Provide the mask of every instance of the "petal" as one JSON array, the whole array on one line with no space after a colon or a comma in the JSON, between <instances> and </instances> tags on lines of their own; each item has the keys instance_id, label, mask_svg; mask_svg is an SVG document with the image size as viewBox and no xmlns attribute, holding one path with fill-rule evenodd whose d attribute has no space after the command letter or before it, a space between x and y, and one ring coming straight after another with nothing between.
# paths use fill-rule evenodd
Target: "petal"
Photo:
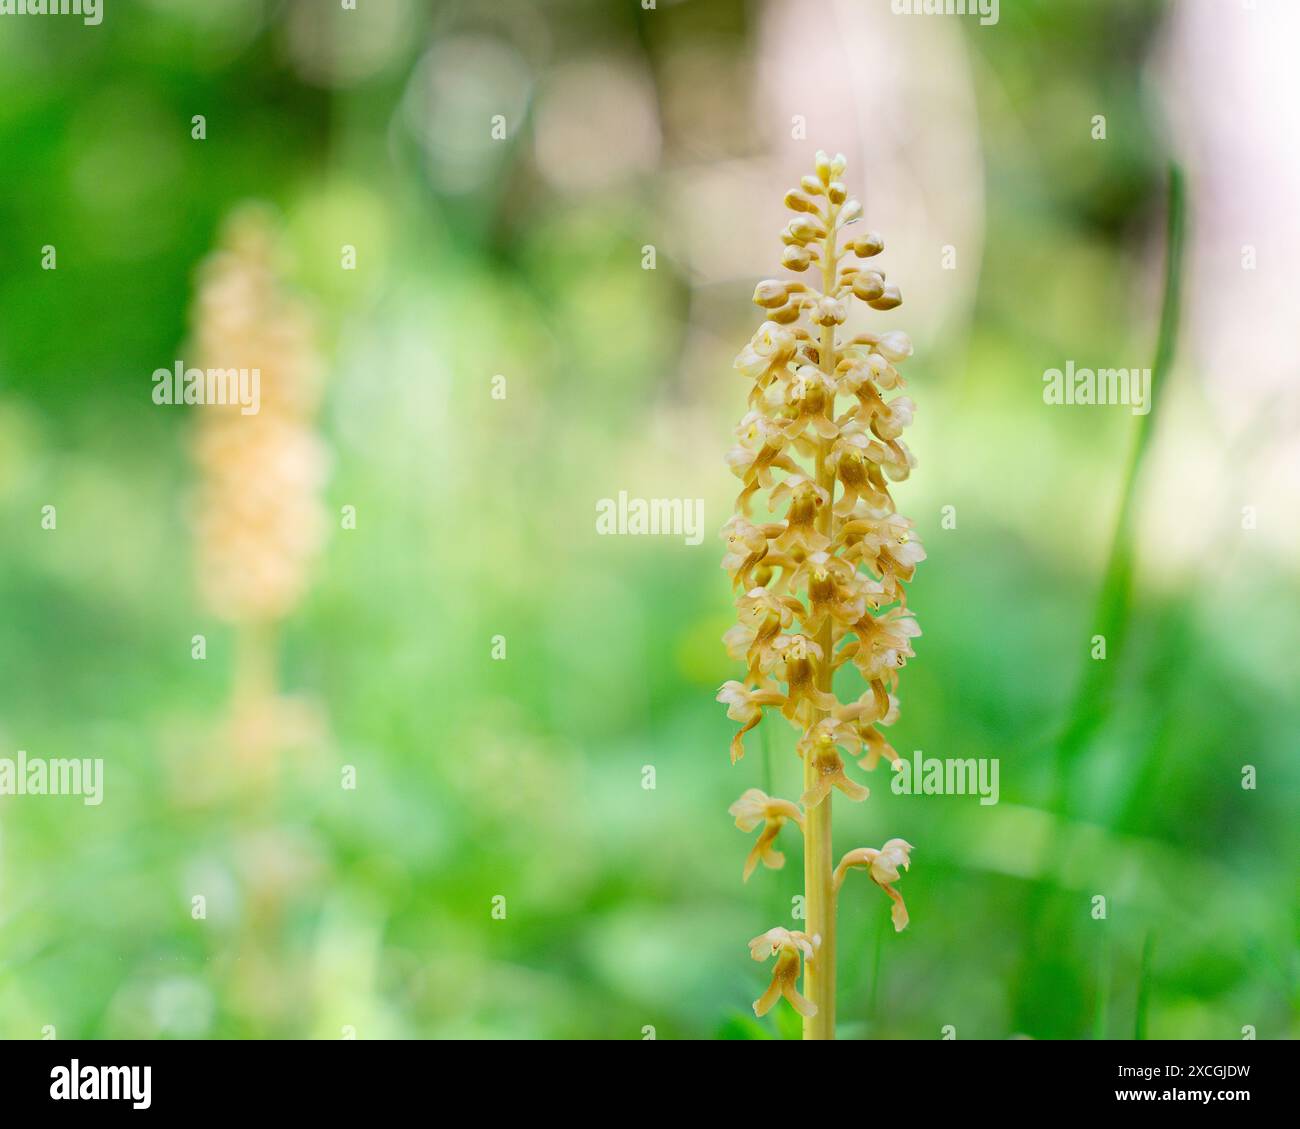
<instances>
[{"instance_id":1,"label":"petal","mask_svg":"<svg viewBox=\"0 0 1300 1129\"><path fill-rule=\"evenodd\" d=\"M761 720L762 715L760 710L733 736L730 746L731 763L735 763L744 756L743 735L757 726Z\"/></svg>"},{"instance_id":2,"label":"petal","mask_svg":"<svg viewBox=\"0 0 1300 1129\"><path fill-rule=\"evenodd\" d=\"M781 986L774 978L765 992L752 1004L756 1016L761 1017L767 1013L781 996Z\"/></svg>"},{"instance_id":3,"label":"petal","mask_svg":"<svg viewBox=\"0 0 1300 1129\"><path fill-rule=\"evenodd\" d=\"M763 817L764 810L770 798L758 788L751 788L746 791L728 808L728 812L736 821L736 826L743 832L752 832Z\"/></svg>"},{"instance_id":4,"label":"petal","mask_svg":"<svg viewBox=\"0 0 1300 1129\"><path fill-rule=\"evenodd\" d=\"M858 802L866 799L869 795L869 789L849 779L842 771L841 772L830 778L832 783L849 799Z\"/></svg>"},{"instance_id":5,"label":"petal","mask_svg":"<svg viewBox=\"0 0 1300 1129\"><path fill-rule=\"evenodd\" d=\"M818 1010L816 1005L801 994L792 983L787 983L781 987L781 993L796 1011L805 1017L810 1018L816 1015Z\"/></svg>"},{"instance_id":6,"label":"petal","mask_svg":"<svg viewBox=\"0 0 1300 1129\"><path fill-rule=\"evenodd\" d=\"M881 886L894 902L891 911L891 917L896 932L900 932L909 924L909 916L902 896L890 886Z\"/></svg>"},{"instance_id":7,"label":"petal","mask_svg":"<svg viewBox=\"0 0 1300 1129\"><path fill-rule=\"evenodd\" d=\"M899 881L900 875L890 857L882 853L871 865L871 872L873 879L883 886L890 882Z\"/></svg>"},{"instance_id":8,"label":"petal","mask_svg":"<svg viewBox=\"0 0 1300 1129\"><path fill-rule=\"evenodd\" d=\"M805 809L813 808L823 801L830 791L830 782L826 776L819 775L812 786L803 793L800 801Z\"/></svg>"}]
</instances>

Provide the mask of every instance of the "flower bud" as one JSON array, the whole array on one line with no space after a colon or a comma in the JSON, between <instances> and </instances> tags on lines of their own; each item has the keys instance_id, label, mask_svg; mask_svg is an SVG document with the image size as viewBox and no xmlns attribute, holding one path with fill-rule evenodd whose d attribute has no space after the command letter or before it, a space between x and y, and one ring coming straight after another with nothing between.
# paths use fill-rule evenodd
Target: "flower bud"
<instances>
[{"instance_id":1,"label":"flower bud","mask_svg":"<svg viewBox=\"0 0 1300 1129\"><path fill-rule=\"evenodd\" d=\"M903 360L912 355L913 347L908 335L904 331L895 330L882 335L874 348L888 360L895 363Z\"/></svg>"},{"instance_id":2,"label":"flower bud","mask_svg":"<svg viewBox=\"0 0 1300 1129\"><path fill-rule=\"evenodd\" d=\"M765 308L775 308L781 306L786 300L788 291L785 283L778 280L763 280L756 287L753 298L755 304Z\"/></svg>"},{"instance_id":3,"label":"flower bud","mask_svg":"<svg viewBox=\"0 0 1300 1129\"><path fill-rule=\"evenodd\" d=\"M806 215L799 215L790 221L788 228L791 234L797 241L804 243L824 237L826 233L825 227L817 217Z\"/></svg>"},{"instance_id":4,"label":"flower bud","mask_svg":"<svg viewBox=\"0 0 1300 1129\"><path fill-rule=\"evenodd\" d=\"M880 297L868 302L873 309L882 310L890 310L900 305L902 301L898 287L894 285L886 285Z\"/></svg>"},{"instance_id":5,"label":"flower bud","mask_svg":"<svg viewBox=\"0 0 1300 1129\"><path fill-rule=\"evenodd\" d=\"M847 197L847 191L846 186L841 182L835 181L827 186L827 193L828 197L832 203L838 205L843 203Z\"/></svg>"},{"instance_id":6,"label":"flower bud","mask_svg":"<svg viewBox=\"0 0 1300 1129\"><path fill-rule=\"evenodd\" d=\"M811 261L811 254L805 247L794 245L790 245L785 248L782 258L783 265L789 269L800 272L807 269Z\"/></svg>"},{"instance_id":7,"label":"flower bud","mask_svg":"<svg viewBox=\"0 0 1300 1129\"><path fill-rule=\"evenodd\" d=\"M779 324L789 324L797 320L801 308L799 302L793 302L771 312L768 317Z\"/></svg>"},{"instance_id":8,"label":"flower bud","mask_svg":"<svg viewBox=\"0 0 1300 1129\"><path fill-rule=\"evenodd\" d=\"M883 239L878 233L868 232L861 236L852 246L856 255L861 258L872 257L882 252L884 248Z\"/></svg>"},{"instance_id":9,"label":"flower bud","mask_svg":"<svg viewBox=\"0 0 1300 1129\"><path fill-rule=\"evenodd\" d=\"M798 212L816 212L817 208L816 202L807 194L798 190L791 190L785 195L784 202L786 207Z\"/></svg>"},{"instance_id":10,"label":"flower bud","mask_svg":"<svg viewBox=\"0 0 1300 1129\"><path fill-rule=\"evenodd\" d=\"M814 176L806 176L802 177L800 182L802 190L812 196L823 195L825 190L819 179Z\"/></svg>"},{"instance_id":11,"label":"flower bud","mask_svg":"<svg viewBox=\"0 0 1300 1129\"><path fill-rule=\"evenodd\" d=\"M852 283L852 292L856 297L865 302L872 302L880 298L884 291L884 280L876 271L864 271L854 276Z\"/></svg>"}]
</instances>

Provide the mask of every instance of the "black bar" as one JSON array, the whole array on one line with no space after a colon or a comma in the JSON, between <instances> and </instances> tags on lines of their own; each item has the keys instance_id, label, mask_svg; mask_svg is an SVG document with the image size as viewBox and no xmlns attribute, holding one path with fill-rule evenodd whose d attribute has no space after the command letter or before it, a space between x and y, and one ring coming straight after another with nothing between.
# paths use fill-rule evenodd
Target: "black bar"
<instances>
[{"instance_id":1,"label":"black bar","mask_svg":"<svg viewBox=\"0 0 1300 1129\"><path fill-rule=\"evenodd\" d=\"M815 1046L754 1042L716 1043L706 1050L682 1043L629 1040L629 1045L468 1044L449 1042L7 1042L0 1046L0 1104L7 1124L20 1124L19 1116L71 1111L94 1117L106 1111L164 1115L284 1112L344 1117L422 1102L430 1112L448 1108L446 1099L491 1101L494 1118L514 1110L532 1116L547 1093L564 1106L563 1091L601 1093L601 1113L643 1115L661 1101L668 1112L679 1108L684 1092L699 1092L733 1105L747 1090L797 1109L797 1094L812 1054L828 1080L840 1079L829 1091L848 1108L924 1116L948 1109L1033 1114L1161 1107L1183 1113L1200 1107L1220 1116L1242 1106L1255 1113L1291 1107L1296 1061L1294 1043L1273 1041L1171 1042L1038 1042L1030 1040L868 1044L848 1042ZM66 1096L75 1062L79 1096Z\"/></svg>"}]
</instances>

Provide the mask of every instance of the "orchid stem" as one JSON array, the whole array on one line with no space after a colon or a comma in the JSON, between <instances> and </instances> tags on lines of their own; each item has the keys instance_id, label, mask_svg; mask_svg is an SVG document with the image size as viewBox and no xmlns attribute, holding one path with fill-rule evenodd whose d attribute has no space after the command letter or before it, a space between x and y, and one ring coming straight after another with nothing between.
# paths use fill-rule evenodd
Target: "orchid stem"
<instances>
[{"instance_id":1,"label":"orchid stem","mask_svg":"<svg viewBox=\"0 0 1300 1129\"><path fill-rule=\"evenodd\" d=\"M817 1006L816 1014L803 1020L804 1039L833 1039L835 1030L836 898L833 879L832 798L830 793L807 813L805 831L805 907L808 931L817 946L815 958L805 964L805 995ZM836 209L831 209L822 250L823 294L834 294L838 261L835 218ZM819 629L817 641L823 657L818 666L818 689L829 693L833 677L833 623L828 616ZM816 473L818 484L833 497L834 480L826 465L830 441L823 439L817 444ZM834 326L824 326L820 332L819 365L829 376L834 370ZM809 790L816 783L817 765L812 755L804 760L804 787ZM820 533L830 535L832 512L827 504L816 519ZM818 718L826 716L826 711L818 710Z\"/></svg>"}]
</instances>

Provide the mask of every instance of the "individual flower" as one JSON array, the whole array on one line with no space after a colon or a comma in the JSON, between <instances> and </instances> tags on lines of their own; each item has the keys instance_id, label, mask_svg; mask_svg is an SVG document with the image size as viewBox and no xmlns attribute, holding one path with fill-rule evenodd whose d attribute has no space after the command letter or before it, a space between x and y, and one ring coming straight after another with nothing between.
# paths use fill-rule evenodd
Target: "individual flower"
<instances>
[{"instance_id":1,"label":"individual flower","mask_svg":"<svg viewBox=\"0 0 1300 1129\"><path fill-rule=\"evenodd\" d=\"M849 563L822 550L809 555L791 574L790 583L794 588L805 587L808 593L809 611L803 622L806 631L815 634L829 616L842 625L851 625L866 615L867 599L866 579Z\"/></svg>"},{"instance_id":2,"label":"individual flower","mask_svg":"<svg viewBox=\"0 0 1300 1129\"><path fill-rule=\"evenodd\" d=\"M859 724L859 731L865 747L864 754L858 763L865 770L873 770L882 758L887 760L896 768L900 762L900 756L875 725ZM881 724L888 724L890 720L886 719ZM897 716L896 708L893 715Z\"/></svg>"},{"instance_id":3,"label":"individual flower","mask_svg":"<svg viewBox=\"0 0 1300 1129\"><path fill-rule=\"evenodd\" d=\"M752 831L762 822L763 829L747 857L743 871L743 880L747 881L759 862L771 869L781 869L784 865L786 857L773 846L778 834L787 821L792 821L802 829L804 818L799 807L790 801L770 797L759 789L753 788L746 791L728 810L735 820L736 828L747 833Z\"/></svg>"},{"instance_id":4,"label":"individual flower","mask_svg":"<svg viewBox=\"0 0 1300 1129\"><path fill-rule=\"evenodd\" d=\"M912 846L904 840L896 838L887 841L881 849L859 848L845 854L834 872L834 889L838 891L848 870L852 868L867 869L872 880L892 899L891 917L896 932L900 932L908 925L909 918L903 898L891 884L900 880L899 869L907 870L910 866L910 853Z\"/></svg>"},{"instance_id":5,"label":"individual flower","mask_svg":"<svg viewBox=\"0 0 1300 1129\"><path fill-rule=\"evenodd\" d=\"M743 735L759 724L764 707L784 703L785 696L772 689L752 689L737 681L729 680L719 690L715 699L728 705L727 717L742 724L742 728L734 735L731 745L732 764L744 756Z\"/></svg>"},{"instance_id":6,"label":"individual flower","mask_svg":"<svg viewBox=\"0 0 1300 1129\"><path fill-rule=\"evenodd\" d=\"M904 443L897 439L891 439L884 443L884 449L877 461L885 475L892 481L897 482L905 481L910 475L912 469L916 464L916 460Z\"/></svg>"},{"instance_id":7,"label":"individual flower","mask_svg":"<svg viewBox=\"0 0 1300 1129\"><path fill-rule=\"evenodd\" d=\"M921 630L914 617L904 609L896 607L875 616L866 613L852 626L858 640L846 646L844 653L851 653L853 661L867 682L882 681L891 686L898 672L915 653L911 644L912 639L920 636Z\"/></svg>"},{"instance_id":8,"label":"individual flower","mask_svg":"<svg viewBox=\"0 0 1300 1129\"><path fill-rule=\"evenodd\" d=\"M784 644L777 646L782 637L781 632L791 626L795 615L803 615L803 605L797 600L760 586L752 589L737 600L738 624L727 633L734 645L745 640L745 656L749 664L749 673L751 680L757 681L783 659Z\"/></svg>"},{"instance_id":9,"label":"individual flower","mask_svg":"<svg viewBox=\"0 0 1300 1129\"><path fill-rule=\"evenodd\" d=\"M742 421L737 431L741 443L728 452L727 461L733 472L746 484L736 501L743 515L748 512L749 499L760 488L772 488L772 469L778 469L797 474L800 467L784 452L789 440L782 426L757 411L752 411Z\"/></svg>"},{"instance_id":10,"label":"individual flower","mask_svg":"<svg viewBox=\"0 0 1300 1129\"><path fill-rule=\"evenodd\" d=\"M818 643L801 634L777 637L772 648L779 657L778 676L787 683L786 700L781 710L787 718L801 719L813 712L832 708L837 702L833 695L816 687L816 664L822 661L823 653Z\"/></svg>"},{"instance_id":11,"label":"individual flower","mask_svg":"<svg viewBox=\"0 0 1300 1129\"><path fill-rule=\"evenodd\" d=\"M835 709L835 716L850 723L860 738L863 748L858 764L862 768L869 771L874 769L882 758L896 766L899 762L899 755L881 733L878 725L892 725L899 716L899 702L895 695L888 693L882 681L874 679L867 690L856 702Z\"/></svg>"},{"instance_id":12,"label":"individual flower","mask_svg":"<svg viewBox=\"0 0 1300 1129\"><path fill-rule=\"evenodd\" d=\"M722 561L722 567L732 575L733 585L749 587L753 571L768 555L770 547L769 538L780 535L784 530L783 526L774 523L766 526L755 525L738 513L728 521L721 533L728 550Z\"/></svg>"},{"instance_id":13,"label":"individual flower","mask_svg":"<svg viewBox=\"0 0 1300 1129\"><path fill-rule=\"evenodd\" d=\"M819 512L831 502L829 492L804 474L790 474L769 495L769 505L774 509L782 504L787 506L782 530L775 539L775 545L781 553L806 555L821 550L829 544L829 538L816 528Z\"/></svg>"},{"instance_id":14,"label":"individual flower","mask_svg":"<svg viewBox=\"0 0 1300 1129\"><path fill-rule=\"evenodd\" d=\"M817 1014L817 1006L798 991L797 983L802 970L802 961L814 959L815 947L813 939L803 932L793 932L781 927L775 927L749 942L751 957L756 961L765 961L775 954L777 958L769 987L753 1005L755 1014L760 1017L766 1014L782 995L802 1016L811 1017Z\"/></svg>"},{"instance_id":15,"label":"individual flower","mask_svg":"<svg viewBox=\"0 0 1300 1129\"><path fill-rule=\"evenodd\" d=\"M814 782L803 794L800 801L806 809L817 806L827 798L832 787L838 789L851 800L860 801L867 798L870 790L846 777L844 763L837 749L837 745L843 745L855 752L861 747L861 739L852 725L832 718L826 718L817 723L799 743L801 755L806 759L810 758L814 769Z\"/></svg>"},{"instance_id":16,"label":"individual flower","mask_svg":"<svg viewBox=\"0 0 1300 1129\"><path fill-rule=\"evenodd\" d=\"M829 297L821 297L815 304L811 316L814 323L820 326L833 326L842 324L845 320L847 315L846 307L842 301Z\"/></svg>"},{"instance_id":17,"label":"individual flower","mask_svg":"<svg viewBox=\"0 0 1300 1129\"><path fill-rule=\"evenodd\" d=\"M908 396L899 396L885 404L882 411L875 412L871 429L877 437L883 440L897 439L913 421L915 410L915 403Z\"/></svg>"},{"instance_id":18,"label":"individual flower","mask_svg":"<svg viewBox=\"0 0 1300 1129\"><path fill-rule=\"evenodd\" d=\"M841 527L840 537L846 548L845 559L862 562L882 579L892 599L898 596L898 581L911 581L917 563L927 558L924 547L916 536L910 519L896 513L859 506L850 519Z\"/></svg>"},{"instance_id":19,"label":"individual flower","mask_svg":"<svg viewBox=\"0 0 1300 1129\"><path fill-rule=\"evenodd\" d=\"M858 336L839 356L836 371L837 384L842 394L863 396L868 392L891 391L905 386L906 382L897 369L876 347L877 338L869 333Z\"/></svg>"},{"instance_id":20,"label":"individual flower","mask_svg":"<svg viewBox=\"0 0 1300 1129\"><path fill-rule=\"evenodd\" d=\"M750 657L757 635L756 628L751 624L742 622L734 625L725 632L722 639L728 655L733 661L750 661ZM751 674L754 669L751 665Z\"/></svg>"},{"instance_id":21,"label":"individual flower","mask_svg":"<svg viewBox=\"0 0 1300 1129\"><path fill-rule=\"evenodd\" d=\"M834 438L839 430L827 414L829 405L833 404L836 387L833 379L814 364L801 364L793 373L785 388L784 403L787 420L783 433L791 440L798 438L809 426L823 438Z\"/></svg>"},{"instance_id":22,"label":"individual flower","mask_svg":"<svg viewBox=\"0 0 1300 1129\"><path fill-rule=\"evenodd\" d=\"M772 321L763 323L748 344L735 359L734 366L737 371L749 378L766 383L774 369L784 364L794 354L795 338L792 331Z\"/></svg>"},{"instance_id":23,"label":"individual flower","mask_svg":"<svg viewBox=\"0 0 1300 1129\"><path fill-rule=\"evenodd\" d=\"M860 500L876 506L888 503L888 496L876 481L872 471L873 464L877 465L887 456L881 444L866 432L860 422L856 421L840 429L839 436L831 448L827 461L827 469L836 476L843 490L841 498L833 505L837 515L851 515Z\"/></svg>"}]
</instances>

